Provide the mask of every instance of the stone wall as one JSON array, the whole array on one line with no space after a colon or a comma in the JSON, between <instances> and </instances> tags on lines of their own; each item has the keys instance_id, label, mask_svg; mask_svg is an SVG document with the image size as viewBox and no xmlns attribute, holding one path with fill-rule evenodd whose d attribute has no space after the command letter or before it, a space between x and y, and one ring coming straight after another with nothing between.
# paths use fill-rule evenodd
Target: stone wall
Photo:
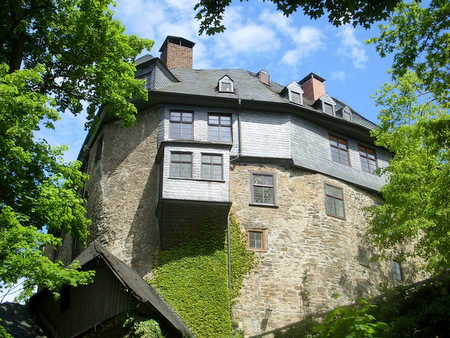
<instances>
[{"instance_id":1,"label":"stone wall","mask_svg":"<svg viewBox=\"0 0 450 338\"><path fill-rule=\"evenodd\" d=\"M367 267L359 263L359 248L369 249L364 237L366 223L361 207L373 205L380 198L355 186L317 173L274 165L254 165L236 164L231 166L230 174L232 210L243 231L250 229L261 229L266 231L267 251L255 252L258 261L252 273L246 278L239 298L233 307L233 317L247 334L254 335L280 327L300 320L310 313L322 312L333 308L338 305L351 303L359 296L377 295L380 283L392 280L389 266L382 266L377 263L369 263ZM276 181L277 207L251 206L250 172L274 173ZM324 185L326 183L343 189L346 220L326 215ZM337 301L332 296L337 293L342 295Z\"/></svg>"},{"instance_id":2,"label":"stone wall","mask_svg":"<svg viewBox=\"0 0 450 338\"><path fill-rule=\"evenodd\" d=\"M155 214L158 194L156 154L157 150L157 114L153 111L139 113L133 127L124 128L119 121L103 126L100 134L92 148L87 167L87 172L91 178L86 182L85 193L88 199L87 214L92 221L91 234L88 242L95 239L102 243L112 253L136 270L143 276L150 272L153 262L153 256L159 247L159 233ZM103 146L101 159L95 163L95 152L102 148L96 145L103 139Z\"/></svg>"}]
</instances>

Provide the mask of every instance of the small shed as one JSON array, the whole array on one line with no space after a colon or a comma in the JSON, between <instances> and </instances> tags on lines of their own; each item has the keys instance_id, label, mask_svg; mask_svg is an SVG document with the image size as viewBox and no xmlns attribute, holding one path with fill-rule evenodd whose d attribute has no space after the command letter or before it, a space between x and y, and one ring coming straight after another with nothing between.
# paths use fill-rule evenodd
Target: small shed
<instances>
[{"instance_id":1,"label":"small shed","mask_svg":"<svg viewBox=\"0 0 450 338\"><path fill-rule=\"evenodd\" d=\"M125 332L123 326L123 315L130 310L134 310L143 316L154 319L158 322L164 334L169 337L194 336L180 318L153 287L148 284L138 273L114 256L99 243L95 241L76 258L84 270L95 270L96 274L92 283L75 287L67 286L61 290L61 296L57 301L49 290L42 290L30 299L29 307L36 315L42 323L49 335L55 337L73 337L78 336L101 337L123 337Z\"/></svg>"}]
</instances>

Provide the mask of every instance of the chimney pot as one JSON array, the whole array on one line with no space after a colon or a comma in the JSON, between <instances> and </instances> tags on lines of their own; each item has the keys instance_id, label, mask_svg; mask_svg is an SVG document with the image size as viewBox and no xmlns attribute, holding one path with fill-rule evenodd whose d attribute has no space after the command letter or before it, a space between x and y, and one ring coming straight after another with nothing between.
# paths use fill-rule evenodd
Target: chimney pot
<instances>
[{"instance_id":1,"label":"chimney pot","mask_svg":"<svg viewBox=\"0 0 450 338\"><path fill-rule=\"evenodd\" d=\"M299 82L303 91L304 91L304 97L305 97L315 102L319 98L326 93L325 88L325 84L324 86L325 79L313 73L311 73L301 80Z\"/></svg>"},{"instance_id":2,"label":"chimney pot","mask_svg":"<svg viewBox=\"0 0 450 338\"><path fill-rule=\"evenodd\" d=\"M173 36L167 36L164 42L159 51L161 54L161 60L169 70L177 67L193 69L193 46L196 44L184 38Z\"/></svg>"}]
</instances>

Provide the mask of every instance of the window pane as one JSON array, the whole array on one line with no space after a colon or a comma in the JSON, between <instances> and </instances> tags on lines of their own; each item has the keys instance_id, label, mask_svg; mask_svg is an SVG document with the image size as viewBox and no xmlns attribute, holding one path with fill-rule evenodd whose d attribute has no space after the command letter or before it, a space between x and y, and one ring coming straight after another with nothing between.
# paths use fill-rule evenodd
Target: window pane
<instances>
[{"instance_id":1,"label":"window pane","mask_svg":"<svg viewBox=\"0 0 450 338\"><path fill-rule=\"evenodd\" d=\"M181 164L179 163L172 163L171 166L171 170L170 177L180 177Z\"/></svg>"},{"instance_id":2,"label":"window pane","mask_svg":"<svg viewBox=\"0 0 450 338\"><path fill-rule=\"evenodd\" d=\"M213 173L212 178L214 179L221 180L222 178L222 167L218 165L214 165L213 168Z\"/></svg>"},{"instance_id":3,"label":"window pane","mask_svg":"<svg viewBox=\"0 0 450 338\"><path fill-rule=\"evenodd\" d=\"M211 178L211 166L208 164L203 164L202 167L202 178L209 179Z\"/></svg>"},{"instance_id":4,"label":"window pane","mask_svg":"<svg viewBox=\"0 0 450 338\"><path fill-rule=\"evenodd\" d=\"M273 185L273 176L266 176L268 175L264 176L264 184L267 185Z\"/></svg>"},{"instance_id":5,"label":"window pane","mask_svg":"<svg viewBox=\"0 0 450 338\"><path fill-rule=\"evenodd\" d=\"M339 217L344 217L344 208L343 201L341 200L335 200L335 205L336 211L335 215Z\"/></svg>"},{"instance_id":6,"label":"window pane","mask_svg":"<svg viewBox=\"0 0 450 338\"><path fill-rule=\"evenodd\" d=\"M211 161L211 155L202 155L202 162L205 163L210 163Z\"/></svg>"},{"instance_id":7,"label":"window pane","mask_svg":"<svg viewBox=\"0 0 450 338\"><path fill-rule=\"evenodd\" d=\"M218 155L213 155L215 156L211 156L212 163L221 164L222 162L222 156Z\"/></svg>"},{"instance_id":8,"label":"window pane","mask_svg":"<svg viewBox=\"0 0 450 338\"><path fill-rule=\"evenodd\" d=\"M191 178L191 164L189 163L182 163L182 172L181 174L182 178Z\"/></svg>"},{"instance_id":9,"label":"window pane","mask_svg":"<svg viewBox=\"0 0 450 338\"><path fill-rule=\"evenodd\" d=\"M222 127L221 132L221 137L220 135L221 141L226 142L231 142L231 127Z\"/></svg>"},{"instance_id":10,"label":"window pane","mask_svg":"<svg viewBox=\"0 0 450 338\"><path fill-rule=\"evenodd\" d=\"M332 215L336 215L336 210L335 206L334 199L330 197L326 197L326 200L327 214Z\"/></svg>"},{"instance_id":11,"label":"window pane","mask_svg":"<svg viewBox=\"0 0 450 338\"><path fill-rule=\"evenodd\" d=\"M182 127L182 138L184 138L188 139L192 138L192 125L190 124L183 124Z\"/></svg>"},{"instance_id":12,"label":"window pane","mask_svg":"<svg viewBox=\"0 0 450 338\"><path fill-rule=\"evenodd\" d=\"M219 126L209 126L209 140L214 141L219 141Z\"/></svg>"},{"instance_id":13,"label":"window pane","mask_svg":"<svg viewBox=\"0 0 450 338\"><path fill-rule=\"evenodd\" d=\"M180 157L181 161L186 162L191 162L191 154L187 153L188 154L184 153L182 154L178 154Z\"/></svg>"},{"instance_id":14,"label":"window pane","mask_svg":"<svg viewBox=\"0 0 450 338\"><path fill-rule=\"evenodd\" d=\"M264 188L264 203L273 204L273 188Z\"/></svg>"},{"instance_id":15,"label":"window pane","mask_svg":"<svg viewBox=\"0 0 450 338\"><path fill-rule=\"evenodd\" d=\"M180 124L171 122L170 125L170 133L169 137L172 138L179 138L180 136Z\"/></svg>"},{"instance_id":16,"label":"window pane","mask_svg":"<svg viewBox=\"0 0 450 338\"><path fill-rule=\"evenodd\" d=\"M346 152L342 151L340 153L341 159L341 163L343 164L347 164L348 166L349 162L348 153L345 151Z\"/></svg>"},{"instance_id":17,"label":"window pane","mask_svg":"<svg viewBox=\"0 0 450 338\"><path fill-rule=\"evenodd\" d=\"M177 112L171 112L170 115L170 120L173 121L181 121L181 113Z\"/></svg>"},{"instance_id":18,"label":"window pane","mask_svg":"<svg viewBox=\"0 0 450 338\"><path fill-rule=\"evenodd\" d=\"M262 184L262 175L253 175L253 184Z\"/></svg>"},{"instance_id":19,"label":"window pane","mask_svg":"<svg viewBox=\"0 0 450 338\"><path fill-rule=\"evenodd\" d=\"M213 124L218 125L219 123L219 116L217 115L210 115L209 114L208 119L209 124Z\"/></svg>"},{"instance_id":20,"label":"window pane","mask_svg":"<svg viewBox=\"0 0 450 338\"><path fill-rule=\"evenodd\" d=\"M182 121L185 122L192 122L192 113L183 113L182 116Z\"/></svg>"},{"instance_id":21,"label":"window pane","mask_svg":"<svg viewBox=\"0 0 450 338\"><path fill-rule=\"evenodd\" d=\"M230 126L231 124L231 116L221 116L221 125L226 126Z\"/></svg>"},{"instance_id":22,"label":"window pane","mask_svg":"<svg viewBox=\"0 0 450 338\"><path fill-rule=\"evenodd\" d=\"M254 202L257 203L263 203L263 188L261 187L254 187Z\"/></svg>"}]
</instances>

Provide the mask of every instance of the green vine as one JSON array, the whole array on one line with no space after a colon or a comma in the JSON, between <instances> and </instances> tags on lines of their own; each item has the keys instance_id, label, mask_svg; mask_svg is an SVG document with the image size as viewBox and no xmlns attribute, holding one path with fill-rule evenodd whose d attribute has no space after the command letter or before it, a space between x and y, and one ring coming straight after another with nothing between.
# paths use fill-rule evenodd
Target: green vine
<instances>
[{"instance_id":1,"label":"green vine","mask_svg":"<svg viewBox=\"0 0 450 338\"><path fill-rule=\"evenodd\" d=\"M149 281L180 316L197 337L226 337L231 335L232 327L230 312L230 295L228 287L228 269L227 236L226 231L218 233L219 226L212 218L201 225L201 229L196 231L196 236L183 235L184 238L192 239L175 248L159 252L158 266L154 271L154 277ZM244 237L237 222L231 214L230 218L231 268L232 299L238 295L246 273L250 271L254 263L254 257L252 252L247 251Z\"/></svg>"},{"instance_id":2,"label":"green vine","mask_svg":"<svg viewBox=\"0 0 450 338\"><path fill-rule=\"evenodd\" d=\"M128 333L123 338L164 338L164 336L157 321L153 319L146 318L139 315L134 312L127 312L126 315L123 326L128 329Z\"/></svg>"}]
</instances>

